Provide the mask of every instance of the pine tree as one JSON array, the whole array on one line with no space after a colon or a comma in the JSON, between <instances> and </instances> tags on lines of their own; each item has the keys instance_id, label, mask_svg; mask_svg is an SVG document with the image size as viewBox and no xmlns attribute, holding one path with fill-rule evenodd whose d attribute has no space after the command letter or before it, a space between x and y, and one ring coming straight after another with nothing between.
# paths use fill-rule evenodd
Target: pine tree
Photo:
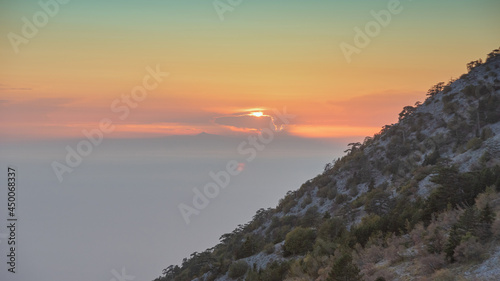
<instances>
[{"instance_id":1,"label":"pine tree","mask_svg":"<svg viewBox=\"0 0 500 281\"><path fill-rule=\"evenodd\" d=\"M445 246L445 250L446 256L452 263L454 260L454 253L455 249L460 243L461 239L461 235L457 225L455 225L457 224L453 225L449 235L449 237Z\"/></svg>"},{"instance_id":2,"label":"pine tree","mask_svg":"<svg viewBox=\"0 0 500 281\"><path fill-rule=\"evenodd\" d=\"M336 260L329 275L328 281L357 281L362 280L362 275L360 275L360 271L358 267L352 262L352 258L350 254L344 253L340 258Z\"/></svg>"},{"instance_id":3,"label":"pine tree","mask_svg":"<svg viewBox=\"0 0 500 281\"><path fill-rule=\"evenodd\" d=\"M471 208L467 208L464 212L460 217L457 223L453 225L450 231L449 237L445 246L446 257L450 259L451 263L455 261L454 256L455 249L460 243L463 237L468 234L471 235L476 235L479 229L480 225L478 222L478 217L475 209Z\"/></svg>"},{"instance_id":4,"label":"pine tree","mask_svg":"<svg viewBox=\"0 0 500 281\"><path fill-rule=\"evenodd\" d=\"M484 209L481 211L480 216L480 222L482 223L486 223L491 225L494 221L495 219L495 215L491 209L491 208L489 205L489 203L487 203Z\"/></svg>"},{"instance_id":5,"label":"pine tree","mask_svg":"<svg viewBox=\"0 0 500 281\"><path fill-rule=\"evenodd\" d=\"M246 240L245 241L239 249L236 254L236 258L239 259L248 257L254 254L255 254L257 246L257 242L253 236L248 236Z\"/></svg>"},{"instance_id":6,"label":"pine tree","mask_svg":"<svg viewBox=\"0 0 500 281\"><path fill-rule=\"evenodd\" d=\"M495 214L491 209L488 203L486 205L479 215L479 223L478 235L482 241L486 240L491 237L492 233L491 226L495 219Z\"/></svg>"}]
</instances>

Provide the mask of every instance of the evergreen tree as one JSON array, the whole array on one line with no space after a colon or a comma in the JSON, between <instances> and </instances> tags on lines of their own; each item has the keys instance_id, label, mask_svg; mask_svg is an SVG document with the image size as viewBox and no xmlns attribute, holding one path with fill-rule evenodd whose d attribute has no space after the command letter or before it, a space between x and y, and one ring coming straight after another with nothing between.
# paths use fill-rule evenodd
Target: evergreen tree
<instances>
[{"instance_id":1,"label":"evergreen tree","mask_svg":"<svg viewBox=\"0 0 500 281\"><path fill-rule=\"evenodd\" d=\"M257 249L257 242L254 236L250 234L247 238L243 243L236 253L236 258L239 259L248 257L256 253Z\"/></svg>"},{"instance_id":2,"label":"evergreen tree","mask_svg":"<svg viewBox=\"0 0 500 281\"><path fill-rule=\"evenodd\" d=\"M486 240L491 237L492 233L491 226L495 219L495 215L488 203L480 213L479 216L479 224L478 234L479 238L483 241Z\"/></svg>"},{"instance_id":3,"label":"evergreen tree","mask_svg":"<svg viewBox=\"0 0 500 281\"><path fill-rule=\"evenodd\" d=\"M445 250L446 256L452 263L454 260L453 256L454 254L455 249L460 243L461 239L461 235L457 225L453 225L449 235L449 237L445 246Z\"/></svg>"},{"instance_id":4,"label":"evergreen tree","mask_svg":"<svg viewBox=\"0 0 500 281\"><path fill-rule=\"evenodd\" d=\"M450 259L451 263L455 261L454 256L455 249L460 243L462 239L465 235L476 235L480 225L478 222L478 216L476 215L476 211L472 208L467 208L464 212L460 217L458 222L452 226L447 243L446 242L445 249L446 257Z\"/></svg>"},{"instance_id":5,"label":"evergreen tree","mask_svg":"<svg viewBox=\"0 0 500 281\"><path fill-rule=\"evenodd\" d=\"M362 280L362 276L360 275L360 271L358 267L352 262L352 258L350 254L344 253L340 258L336 260L329 275L328 281L357 281Z\"/></svg>"},{"instance_id":6,"label":"evergreen tree","mask_svg":"<svg viewBox=\"0 0 500 281\"><path fill-rule=\"evenodd\" d=\"M486 223L491 225L494 221L495 219L495 215L491 209L491 208L489 205L489 203L487 203L484 209L481 211L480 216L480 222L482 223Z\"/></svg>"}]
</instances>

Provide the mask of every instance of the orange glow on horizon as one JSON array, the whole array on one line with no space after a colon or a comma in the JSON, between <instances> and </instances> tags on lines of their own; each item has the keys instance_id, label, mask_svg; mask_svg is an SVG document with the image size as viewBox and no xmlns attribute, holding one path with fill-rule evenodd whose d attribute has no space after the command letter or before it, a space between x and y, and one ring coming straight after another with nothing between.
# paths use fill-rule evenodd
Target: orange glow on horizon
<instances>
[{"instance_id":1,"label":"orange glow on horizon","mask_svg":"<svg viewBox=\"0 0 500 281\"><path fill-rule=\"evenodd\" d=\"M281 12L281 4L256 3L253 7L266 7L253 13L251 7L244 7L223 25L214 13L177 1L132 2L136 9L107 6L97 2L98 7L111 10L109 16L89 20L81 11L95 12L93 6L86 1L74 6L70 5L32 40L19 45L19 53L15 53L10 40L0 40L2 59L0 66L0 134L0 140L9 139L69 138L82 136L81 130L95 127L103 117L111 119L118 128L110 137L208 133L217 134L255 133L257 129L243 128L245 122L236 122L234 128L214 121L221 117L254 117L263 122L269 117L280 123L273 109L288 108L288 113L296 116L287 127L292 135L313 138L373 135L384 125L394 123L403 107L425 99L425 92L433 85L465 73L467 62L481 58L499 46L496 35L500 25L491 23L500 4L496 1L457 3L455 12L436 17L436 5L446 11L447 5L434 2L412 4L408 9L408 18L381 31L381 36L356 53L349 64L339 46L342 42L353 43L353 27L363 25L363 14L358 14L361 3L354 1L319 1L313 5L307 2L286 5L288 12L299 11L303 17ZM22 1L8 1L1 27L5 34L22 32L21 20L33 6ZM149 85L143 99L132 101L131 95L139 93L145 80ZM357 12L355 17L329 14L343 10ZM424 25L410 11L429 19ZM200 15L194 22L179 15ZM370 16L369 10L379 4L370 3L364 16ZM255 21L255 15L264 11L261 19ZM145 79L145 75L152 75L159 80ZM164 77L157 73L170 73Z\"/></svg>"},{"instance_id":2,"label":"orange glow on horizon","mask_svg":"<svg viewBox=\"0 0 500 281\"><path fill-rule=\"evenodd\" d=\"M361 137L372 136L376 133L380 131L381 127L360 127L338 126L325 126L303 125L296 125L294 126L290 126L287 130L290 134L302 137L313 138L327 138L350 137Z\"/></svg>"}]
</instances>

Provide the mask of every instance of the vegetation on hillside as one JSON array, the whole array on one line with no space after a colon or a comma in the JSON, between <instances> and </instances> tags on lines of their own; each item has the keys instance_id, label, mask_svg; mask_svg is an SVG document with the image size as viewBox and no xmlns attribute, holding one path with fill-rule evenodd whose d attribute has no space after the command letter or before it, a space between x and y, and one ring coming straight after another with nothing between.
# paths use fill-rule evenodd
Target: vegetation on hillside
<instances>
[{"instance_id":1,"label":"vegetation on hillside","mask_svg":"<svg viewBox=\"0 0 500 281\"><path fill-rule=\"evenodd\" d=\"M500 49L489 53L484 63L480 60L467 64L468 73L447 83L441 82L432 87L425 102L405 107L399 115L399 123L384 126L379 133L365 139L363 143L351 143L344 157L326 165L323 173L303 184L298 190L288 192L275 208L259 209L251 221L220 237L220 243L212 248L184 259L180 266L168 266L155 281L183 280L212 280L225 275L236 280L395 280L397 274L389 267L399 265L407 272L417 272L423 277L432 280L455 280L453 272L457 265L478 262L486 258L487 249L500 238L500 143L496 147L489 141L496 136L492 126L500 121L500 82L497 76L500 71ZM248 258L257 254L272 255L275 261L261 264L250 263ZM471 160L453 161L459 155L467 155Z\"/></svg>"}]
</instances>

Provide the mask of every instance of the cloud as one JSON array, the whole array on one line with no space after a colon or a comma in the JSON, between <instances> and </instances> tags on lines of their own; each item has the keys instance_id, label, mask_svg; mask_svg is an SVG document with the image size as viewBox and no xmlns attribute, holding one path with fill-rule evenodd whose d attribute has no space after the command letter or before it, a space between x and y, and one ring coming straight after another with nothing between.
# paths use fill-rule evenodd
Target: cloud
<instances>
[{"instance_id":1,"label":"cloud","mask_svg":"<svg viewBox=\"0 0 500 281\"><path fill-rule=\"evenodd\" d=\"M261 130L259 129L274 127L273 117L267 116L257 117L246 115L239 116L231 116L219 117L214 120L216 124L238 128L254 129Z\"/></svg>"},{"instance_id":2,"label":"cloud","mask_svg":"<svg viewBox=\"0 0 500 281\"><path fill-rule=\"evenodd\" d=\"M165 108L165 109L146 112L137 112L137 121L145 123L174 123L190 125L206 125L211 124L210 120L213 120L219 114L212 112L208 112L202 111L198 109L180 108L175 109Z\"/></svg>"}]
</instances>

